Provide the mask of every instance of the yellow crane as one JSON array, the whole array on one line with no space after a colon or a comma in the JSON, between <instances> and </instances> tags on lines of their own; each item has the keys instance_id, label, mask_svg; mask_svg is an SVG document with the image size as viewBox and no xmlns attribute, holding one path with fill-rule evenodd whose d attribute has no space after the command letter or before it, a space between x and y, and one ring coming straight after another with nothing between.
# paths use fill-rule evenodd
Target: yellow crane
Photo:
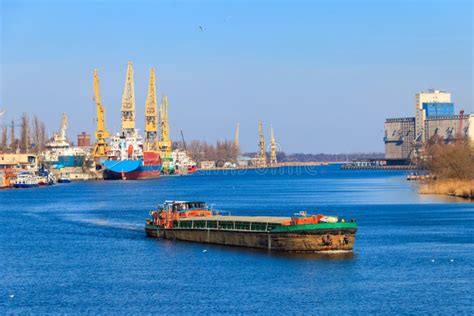
<instances>
[{"instance_id":1,"label":"yellow crane","mask_svg":"<svg viewBox=\"0 0 474 316\"><path fill-rule=\"evenodd\" d=\"M150 69L150 74L148 92L146 103L145 118L145 150L147 151L158 152L158 124L157 119L158 115L157 110L156 87L155 77L155 73L153 68Z\"/></svg>"},{"instance_id":2,"label":"yellow crane","mask_svg":"<svg viewBox=\"0 0 474 316\"><path fill-rule=\"evenodd\" d=\"M128 61L127 71L125 84L124 91L122 97L121 120L122 128L122 132L128 135L135 135L135 95L134 90L133 67L132 62Z\"/></svg>"},{"instance_id":3,"label":"yellow crane","mask_svg":"<svg viewBox=\"0 0 474 316\"><path fill-rule=\"evenodd\" d=\"M259 151L257 159L257 167L266 167L266 157L265 144L265 140L263 132L262 121L259 121Z\"/></svg>"},{"instance_id":4,"label":"yellow crane","mask_svg":"<svg viewBox=\"0 0 474 316\"><path fill-rule=\"evenodd\" d=\"M93 153L94 158L98 159L101 158L106 157L108 150L106 139L110 136L109 132L106 130L105 117L105 109L102 103L100 93L99 78L97 68L94 71L94 82L93 80L94 97L96 105L97 123L97 128L95 132L95 136L97 140L94 146Z\"/></svg>"},{"instance_id":5,"label":"yellow crane","mask_svg":"<svg viewBox=\"0 0 474 316\"><path fill-rule=\"evenodd\" d=\"M159 147L160 155L163 159L167 160L171 160L172 144L170 137L169 125L168 118L168 100L167 96L162 96L162 102L160 108L160 134Z\"/></svg>"},{"instance_id":6,"label":"yellow crane","mask_svg":"<svg viewBox=\"0 0 474 316\"><path fill-rule=\"evenodd\" d=\"M270 152L270 165L272 166L276 166L277 164L277 147L274 135L274 131L272 126L271 129L271 133Z\"/></svg>"}]
</instances>

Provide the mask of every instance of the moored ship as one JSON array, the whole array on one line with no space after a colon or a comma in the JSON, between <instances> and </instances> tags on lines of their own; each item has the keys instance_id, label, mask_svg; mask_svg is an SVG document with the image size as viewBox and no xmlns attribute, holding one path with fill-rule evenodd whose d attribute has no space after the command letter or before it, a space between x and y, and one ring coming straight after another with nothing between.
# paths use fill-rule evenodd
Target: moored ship
<instances>
[{"instance_id":1,"label":"moored ship","mask_svg":"<svg viewBox=\"0 0 474 316\"><path fill-rule=\"evenodd\" d=\"M137 180L157 178L160 176L162 167L161 158L159 151L157 135L158 131L157 118L157 109L155 79L154 70L150 69L150 76L149 89L146 103L145 120L145 142L135 127L135 99L132 62L128 63L124 92L122 96L121 123L121 131L111 139L108 150L104 150L107 154L105 159L101 160L101 163L105 169L103 174L105 179Z\"/></svg>"},{"instance_id":2,"label":"moored ship","mask_svg":"<svg viewBox=\"0 0 474 316\"><path fill-rule=\"evenodd\" d=\"M30 188L39 186L38 182L38 178L34 173L30 172L20 172L17 176L14 185L15 188Z\"/></svg>"},{"instance_id":3,"label":"moored ship","mask_svg":"<svg viewBox=\"0 0 474 316\"><path fill-rule=\"evenodd\" d=\"M143 151L143 142L141 137L135 131L134 135L125 136L125 134L114 136L111 141L110 146L110 153L107 158L109 158L101 162L105 168L104 177L106 179L137 180L157 178L161 175L161 161L159 153L155 152L149 152Z\"/></svg>"},{"instance_id":4,"label":"moored ship","mask_svg":"<svg viewBox=\"0 0 474 316\"><path fill-rule=\"evenodd\" d=\"M146 236L151 237L234 246L266 249L274 251L297 252L348 252L353 251L357 226L354 220L346 221L337 217L320 215L309 215L305 212L301 212L291 217L253 216L239 216L223 215L210 209L205 202L171 201L166 201L163 205L159 206L157 210L150 212L152 218L147 220L145 227Z\"/></svg>"}]
</instances>

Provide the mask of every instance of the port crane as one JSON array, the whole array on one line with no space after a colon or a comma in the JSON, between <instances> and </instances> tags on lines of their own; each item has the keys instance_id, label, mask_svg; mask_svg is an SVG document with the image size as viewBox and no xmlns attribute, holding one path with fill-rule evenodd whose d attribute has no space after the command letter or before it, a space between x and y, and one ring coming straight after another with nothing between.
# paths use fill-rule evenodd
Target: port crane
<instances>
[{"instance_id":1,"label":"port crane","mask_svg":"<svg viewBox=\"0 0 474 316\"><path fill-rule=\"evenodd\" d=\"M170 134L168 118L168 97L163 95L159 113L160 115L160 134L159 147L161 158L167 160L171 160L172 143L170 138Z\"/></svg>"},{"instance_id":2,"label":"port crane","mask_svg":"<svg viewBox=\"0 0 474 316\"><path fill-rule=\"evenodd\" d=\"M258 161L257 166L260 167L266 167L266 157L265 144L265 140L264 136L263 131L262 121L259 121L259 146Z\"/></svg>"},{"instance_id":3,"label":"port crane","mask_svg":"<svg viewBox=\"0 0 474 316\"><path fill-rule=\"evenodd\" d=\"M187 153L186 143L184 137L183 131L182 130L180 131L183 145L184 152Z\"/></svg>"},{"instance_id":4,"label":"port crane","mask_svg":"<svg viewBox=\"0 0 474 316\"><path fill-rule=\"evenodd\" d=\"M108 147L106 139L110 137L110 133L106 130L105 119L105 109L102 103L100 93L99 78L97 69L94 69L94 79L93 83L94 95L94 99L96 104L97 124L97 129L95 133L95 136L97 140L93 150L93 154L94 158L98 159L106 157L108 151Z\"/></svg>"},{"instance_id":5,"label":"port crane","mask_svg":"<svg viewBox=\"0 0 474 316\"><path fill-rule=\"evenodd\" d=\"M136 135L135 124L135 100L133 71L133 67L132 62L128 62L124 91L122 97L121 122L122 132L127 135Z\"/></svg>"},{"instance_id":6,"label":"port crane","mask_svg":"<svg viewBox=\"0 0 474 316\"><path fill-rule=\"evenodd\" d=\"M156 90L155 73L153 68L150 69L150 74L148 92L146 103L145 120L145 151L158 152L158 136L157 107Z\"/></svg>"},{"instance_id":7,"label":"port crane","mask_svg":"<svg viewBox=\"0 0 474 316\"><path fill-rule=\"evenodd\" d=\"M276 166L277 164L277 149L276 142L275 140L273 127L271 127L271 133L270 152L270 165L272 166Z\"/></svg>"}]
</instances>

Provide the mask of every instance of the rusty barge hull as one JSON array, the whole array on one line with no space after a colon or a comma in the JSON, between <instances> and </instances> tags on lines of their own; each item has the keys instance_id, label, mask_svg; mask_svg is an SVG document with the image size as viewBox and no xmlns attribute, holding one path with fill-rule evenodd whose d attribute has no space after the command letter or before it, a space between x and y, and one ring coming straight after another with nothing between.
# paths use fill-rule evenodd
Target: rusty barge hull
<instances>
[{"instance_id":1,"label":"rusty barge hull","mask_svg":"<svg viewBox=\"0 0 474 316\"><path fill-rule=\"evenodd\" d=\"M275 251L312 253L319 252L334 252L336 251L347 252L353 251L357 227L355 223L324 223L326 224L302 225L298 229L294 229L283 227L275 227L274 229L265 231L247 231L228 229L195 227L191 228L181 228L175 227L170 229L166 229L154 224L146 224L145 231L148 237L195 242L230 246L265 249Z\"/></svg>"}]
</instances>

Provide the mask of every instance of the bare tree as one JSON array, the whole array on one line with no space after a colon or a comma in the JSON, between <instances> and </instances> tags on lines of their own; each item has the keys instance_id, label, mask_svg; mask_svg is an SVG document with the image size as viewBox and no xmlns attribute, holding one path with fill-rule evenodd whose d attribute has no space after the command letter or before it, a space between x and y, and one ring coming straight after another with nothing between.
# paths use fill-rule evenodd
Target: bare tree
<instances>
[{"instance_id":1,"label":"bare tree","mask_svg":"<svg viewBox=\"0 0 474 316\"><path fill-rule=\"evenodd\" d=\"M227 140L221 141L217 141L215 146L204 141L200 141L194 140L189 143L187 147L188 153L192 158L198 162L200 162L205 160L216 161L218 165L222 165L228 161L236 161L238 154L238 150L232 141Z\"/></svg>"},{"instance_id":2,"label":"bare tree","mask_svg":"<svg viewBox=\"0 0 474 316\"><path fill-rule=\"evenodd\" d=\"M467 140L458 140L451 144L447 144L438 140L434 139L429 142L426 148L427 157L427 167L431 173L441 179L459 179L463 180L474 179L474 155L472 146L474 145Z\"/></svg>"},{"instance_id":3,"label":"bare tree","mask_svg":"<svg viewBox=\"0 0 474 316\"><path fill-rule=\"evenodd\" d=\"M44 149L46 140L45 130L45 126L43 122L35 115L32 122L31 133L31 140L34 145L35 152L38 153L42 151Z\"/></svg>"},{"instance_id":4,"label":"bare tree","mask_svg":"<svg viewBox=\"0 0 474 316\"><path fill-rule=\"evenodd\" d=\"M11 121L10 130L10 150L13 152L17 151L16 150L16 144L15 131L15 127L14 120Z\"/></svg>"},{"instance_id":5,"label":"bare tree","mask_svg":"<svg viewBox=\"0 0 474 316\"><path fill-rule=\"evenodd\" d=\"M39 151L39 120L37 116L35 114L32 121L32 126L30 130L32 145L34 145L34 149L37 154Z\"/></svg>"},{"instance_id":6,"label":"bare tree","mask_svg":"<svg viewBox=\"0 0 474 316\"><path fill-rule=\"evenodd\" d=\"M45 147L47 139L48 138L46 133L46 129L45 125L43 121L40 121L39 126L39 136L40 150L43 150Z\"/></svg>"},{"instance_id":7,"label":"bare tree","mask_svg":"<svg viewBox=\"0 0 474 316\"><path fill-rule=\"evenodd\" d=\"M30 143L29 126L29 121L27 113L23 113L23 114L21 118L21 122L20 143L20 152L23 153L27 153L29 148Z\"/></svg>"},{"instance_id":8,"label":"bare tree","mask_svg":"<svg viewBox=\"0 0 474 316\"><path fill-rule=\"evenodd\" d=\"M7 127L3 127L2 130L1 145L0 149L4 152L6 152L8 148L8 132Z\"/></svg>"},{"instance_id":9,"label":"bare tree","mask_svg":"<svg viewBox=\"0 0 474 316\"><path fill-rule=\"evenodd\" d=\"M197 162L200 162L207 159L205 157L204 147L204 143L200 141L196 140L190 141L187 147L189 156Z\"/></svg>"}]
</instances>

